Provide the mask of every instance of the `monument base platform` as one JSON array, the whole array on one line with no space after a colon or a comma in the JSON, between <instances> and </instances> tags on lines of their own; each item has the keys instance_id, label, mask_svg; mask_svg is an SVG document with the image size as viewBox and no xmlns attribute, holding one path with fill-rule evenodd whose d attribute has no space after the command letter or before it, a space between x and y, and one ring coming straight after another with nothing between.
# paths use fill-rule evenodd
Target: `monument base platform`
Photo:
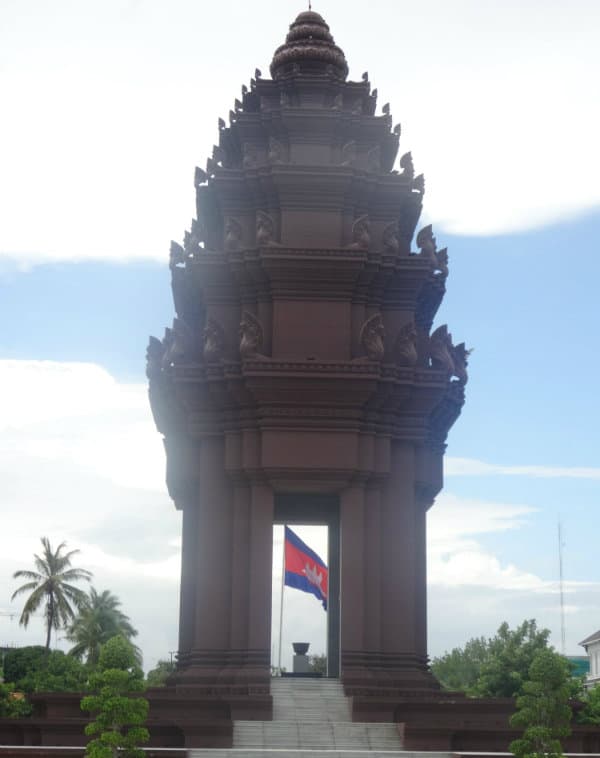
<instances>
[{"instance_id":1,"label":"monument base platform","mask_svg":"<svg viewBox=\"0 0 600 758\"><path fill-rule=\"evenodd\" d=\"M461 694L429 689L401 690L390 687L363 687L345 686L349 719L353 722L395 724L404 751L473 752L507 752L510 743L519 733L508 725L514 706L513 699L470 699ZM210 694L205 686L178 685L148 689L146 696L150 704L148 726L151 737L148 748L180 749L201 748L228 749L234 746L234 722L270 722L273 716L273 699L270 692L240 692L236 686L213 686ZM79 710L82 693L37 693L29 697L34 706L34 716L21 719L0 719L0 745L39 747L80 747L85 744L84 728L90 719ZM565 751L572 753L600 753L600 727L574 726L571 736L562 741ZM298 685L306 687L307 679L298 679ZM325 678L314 682L329 686ZM294 686L291 677L287 686Z\"/></svg>"}]
</instances>

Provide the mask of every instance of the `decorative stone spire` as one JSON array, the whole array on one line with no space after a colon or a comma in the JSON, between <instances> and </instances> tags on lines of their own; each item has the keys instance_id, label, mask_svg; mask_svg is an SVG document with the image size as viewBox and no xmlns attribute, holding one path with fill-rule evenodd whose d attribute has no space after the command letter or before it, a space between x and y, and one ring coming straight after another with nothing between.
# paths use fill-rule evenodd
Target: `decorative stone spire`
<instances>
[{"instance_id":1,"label":"decorative stone spire","mask_svg":"<svg viewBox=\"0 0 600 758\"><path fill-rule=\"evenodd\" d=\"M273 79L277 79L289 74L297 72L308 74L323 74L329 69L341 79L345 79L348 73L348 66L343 52L335 43L327 24L319 14L313 11L306 11L299 14L296 19L291 25L284 44L279 47L275 52L270 68Z\"/></svg>"}]
</instances>

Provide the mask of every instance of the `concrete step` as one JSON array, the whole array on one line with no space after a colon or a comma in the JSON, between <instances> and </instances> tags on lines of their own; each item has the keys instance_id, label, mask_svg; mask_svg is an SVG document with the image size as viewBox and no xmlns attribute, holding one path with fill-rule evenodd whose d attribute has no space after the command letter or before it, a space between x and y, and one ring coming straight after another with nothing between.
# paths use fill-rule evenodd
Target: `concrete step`
<instances>
[{"instance_id":1,"label":"concrete step","mask_svg":"<svg viewBox=\"0 0 600 758\"><path fill-rule=\"evenodd\" d=\"M282 721L278 722L236 721L234 725L233 744L236 749L253 748L299 750L315 750L319 749L334 750L386 750L399 751L402 747L400 737L394 724L310 721Z\"/></svg>"},{"instance_id":2,"label":"concrete step","mask_svg":"<svg viewBox=\"0 0 600 758\"><path fill-rule=\"evenodd\" d=\"M450 752L399 751L371 750L314 750L308 749L294 750L257 748L259 749L237 749L191 749L187 751L188 758L259 758L263 757L268 758L454 758L455 754Z\"/></svg>"},{"instance_id":3,"label":"concrete step","mask_svg":"<svg viewBox=\"0 0 600 758\"><path fill-rule=\"evenodd\" d=\"M342 722L351 720L351 716L349 699L345 697L342 686L339 680L329 679L307 679L275 678L271 681L271 693L273 697L273 721L324 722Z\"/></svg>"}]
</instances>

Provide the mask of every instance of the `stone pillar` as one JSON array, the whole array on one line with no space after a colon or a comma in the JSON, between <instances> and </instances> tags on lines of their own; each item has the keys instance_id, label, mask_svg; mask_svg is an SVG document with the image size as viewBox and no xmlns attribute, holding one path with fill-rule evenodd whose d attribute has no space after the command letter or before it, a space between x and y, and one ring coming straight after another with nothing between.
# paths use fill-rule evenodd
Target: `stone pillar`
<instances>
[{"instance_id":1,"label":"stone pillar","mask_svg":"<svg viewBox=\"0 0 600 758\"><path fill-rule=\"evenodd\" d=\"M196 611L196 596L195 592L196 578L196 565L198 530L198 502L192 502L184 505L182 517L182 559L180 593L179 626L179 635L178 658L182 664L189 656L193 645L194 635L194 622Z\"/></svg>"},{"instance_id":2,"label":"stone pillar","mask_svg":"<svg viewBox=\"0 0 600 758\"><path fill-rule=\"evenodd\" d=\"M207 684L215 682L224 666L228 664L228 651L230 647L231 614L232 490L224 469L224 445L222 436L205 437L200 447L198 502L196 508L185 508L184 531L184 544L191 546L192 552L184 552L184 569L187 573L182 595L181 616L187 618L193 617L192 629L184 632L185 645L192 644L189 652L182 651L181 661L185 668L177 678L179 684ZM193 581L195 594L192 600L190 586Z\"/></svg>"},{"instance_id":3,"label":"stone pillar","mask_svg":"<svg viewBox=\"0 0 600 758\"><path fill-rule=\"evenodd\" d=\"M272 592L272 557L274 504L273 490L268 486L256 482L251 489L250 529L248 534L249 546L249 570L248 574L249 588L248 594L249 614L247 622L248 632L247 663L248 675L255 680L268 682L270 675L271 598Z\"/></svg>"},{"instance_id":4,"label":"stone pillar","mask_svg":"<svg viewBox=\"0 0 600 758\"><path fill-rule=\"evenodd\" d=\"M382 540L381 521L381 492L378 487L367 488L366 494L365 535L364 534L365 549L365 650L370 652L379 651L381 647L381 621L382 609L381 544Z\"/></svg>"},{"instance_id":5,"label":"stone pillar","mask_svg":"<svg viewBox=\"0 0 600 758\"><path fill-rule=\"evenodd\" d=\"M364 488L360 486L352 486L343 491L340 498L341 564L341 655L342 675L345 682L352 681L361 676L358 672L362 669L362 655L364 648L365 606L365 545L364 541L365 507Z\"/></svg>"}]
</instances>

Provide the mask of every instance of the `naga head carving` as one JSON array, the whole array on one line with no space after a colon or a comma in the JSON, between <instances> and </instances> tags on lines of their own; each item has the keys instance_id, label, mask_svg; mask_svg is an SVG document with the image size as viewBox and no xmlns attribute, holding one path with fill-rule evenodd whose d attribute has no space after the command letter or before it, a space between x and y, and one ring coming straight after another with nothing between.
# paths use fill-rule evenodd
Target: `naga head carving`
<instances>
[{"instance_id":1,"label":"naga head carving","mask_svg":"<svg viewBox=\"0 0 600 758\"><path fill-rule=\"evenodd\" d=\"M398 254L400 246L399 237L399 225L397 221L394 221L386 226L383 231L382 238L383 248L386 253L391 254Z\"/></svg>"},{"instance_id":2,"label":"naga head carving","mask_svg":"<svg viewBox=\"0 0 600 758\"><path fill-rule=\"evenodd\" d=\"M410 151L401 156L399 163L400 166L403 170L401 175L406 178L412 180L415 174L413 159Z\"/></svg>"},{"instance_id":3,"label":"naga head carving","mask_svg":"<svg viewBox=\"0 0 600 758\"><path fill-rule=\"evenodd\" d=\"M442 325L435 330L431 335L429 349L432 368L440 371L444 371L449 376L453 375L455 370L453 358L453 352L452 337L448 330L447 325Z\"/></svg>"},{"instance_id":4,"label":"naga head carving","mask_svg":"<svg viewBox=\"0 0 600 758\"><path fill-rule=\"evenodd\" d=\"M164 350L164 345L159 339L153 336L150 336L148 345L146 349L146 376L151 381L158 379L161 373Z\"/></svg>"},{"instance_id":5,"label":"naga head carving","mask_svg":"<svg viewBox=\"0 0 600 758\"><path fill-rule=\"evenodd\" d=\"M204 358L207 363L216 362L220 361L223 356L225 348L225 337L223 328L214 318L208 318L206 324L203 334L204 343L203 348L203 354Z\"/></svg>"},{"instance_id":6,"label":"naga head carving","mask_svg":"<svg viewBox=\"0 0 600 758\"><path fill-rule=\"evenodd\" d=\"M261 323L254 315L247 311L243 311L239 329L240 341L240 354L243 359L255 357L259 354L263 344L263 329Z\"/></svg>"},{"instance_id":7,"label":"naga head carving","mask_svg":"<svg viewBox=\"0 0 600 758\"><path fill-rule=\"evenodd\" d=\"M275 238L275 224L273 218L264 211L258 210L256 216L256 242L258 247L267 246L276 246Z\"/></svg>"},{"instance_id":8,"label":"naga head carving","mask_svg":"<svg viewBox=\"0 0 600 758\"><path fill-rule=\"evenodd\" d=\"M239 222L234 217L227 217L225 225L225 233L224 235L225 251L233 251L237 250L241 247L242 239L242 228Z\"/></svg>"},{"instance_id":9,"label":"naga head carving","mask_svg":"<svg viewBox=\"0 0 600 758\"><path fill-rule=\"evenodd\" d=\"M409 321L400 329L395 342L394 351L396 363L400 366L405 367L411 367L415 366L418 360L417 343L417 333L414 321Z\"/></svg>"},{"instance_id":10,"label":"naga head carving","mask_svg":"<svg viewBox=\"0 0 600 758\"><path fill-rule=\"evenodd\" d=\"M355 221L352 228L352 242L349 247L360 249L368 249L370 245L370 223L368 215L364 214Z\"/></svg>"},{"instance_id":11,"label":"naga head carving","mask_svg":"<svg viewBox=\"0 0 600 758\"><path fill-rule=\"evenodd\" d=\"M382 318L380 314L374 314L363 324L360 334L360 342L367 355L370 360L379 361L383 359L385 350L384 341L385 330Z\"/></svg>"}]
</instances>

